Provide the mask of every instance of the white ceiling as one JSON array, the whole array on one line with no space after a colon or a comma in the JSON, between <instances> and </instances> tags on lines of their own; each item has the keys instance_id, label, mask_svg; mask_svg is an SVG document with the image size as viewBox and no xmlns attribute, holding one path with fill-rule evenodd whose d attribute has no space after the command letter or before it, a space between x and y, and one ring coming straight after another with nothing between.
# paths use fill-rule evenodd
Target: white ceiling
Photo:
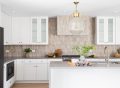
<instances>
[{"instance_id":1,"label":"white ceiling","mask_svg":"<svg viewBox=\"0 0 120 88\"><path fill-rule=\"evenodd\" d=\"M15 16L41 16L39 15L46 16L50 16L67 15L72 14L75 8L74 7L73 1L75 0L0 0L0 2L2 6L2 10L7 13L10 14L14 15ZM107 16L116 15L114 16L120 15L120 0L80 0L80 2L78 8L78 9L81 14L90 16L107 15Z\"/></svg>"}]
</instances>

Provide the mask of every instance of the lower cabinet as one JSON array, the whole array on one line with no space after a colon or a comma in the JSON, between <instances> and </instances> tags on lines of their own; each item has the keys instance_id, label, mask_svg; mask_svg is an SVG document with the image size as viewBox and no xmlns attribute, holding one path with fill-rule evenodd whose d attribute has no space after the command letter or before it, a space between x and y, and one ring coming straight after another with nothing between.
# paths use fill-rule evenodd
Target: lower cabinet
<instances>
[{"instance_id":1,"label":"lower cabinet","mask_svg":"<svg viewBox=\"0 0 120 88\"><path fill-rule=\"evenodd\" d=\"M24 60L20 59L19 59L17 60L16 61L16 66L15 64L16 68L15 67L16 71L16 80L23 80L24 79L23 76L24 71L23 73L24 65Z\"/></svg>"},{"instance_id":2,"label":"lower cabinet","mask_svg":"<svg viewBox=\"0 0 120 88\"><path fill-rule=\"evenodd\" d=\"M49 80L49 65L51 61L62 61L62 59L20 59L16 60L16 81L19 81L17 82L22 81L20 82L25 81L45 81Z\"/></svg>"},{"instance_id":3,"label":"lower cabinet","mask_svg":"<svg viewBox=\"0 0 120 88\"><path fill-rule=\"evenodd\" d=\"M20 83L24 82L23 83L27 82L27 83L31 82L29 83L34 82L48 82L49 78L49 66L51 61L62 61L62 59L18 59L14 61L15 63L15 72L14 77L13 77L9 80L7 82L6 77L6 70L7 72L6 64L4 64L4 88L9 88L16 82Z\"/></svg>"},{"instance_id":4,"label":"lower cabinet","mask_svg":"<svg viewBox=\"0 0 120 88\"><path fill-rule=\"evenodd\" d=\"M37 65L36 69L37 67L36 72L36 80L48 80L48 73L47 75L48 71L48 64L46 63L40 63L42 64L37 64Z\"/></svg>"},{"instance_id":5,"label":"lower cabinet","mask_svg":"<svg viewBox=\"0 0 120 88\"><path fill-rule=\"evenodd\" d=\"M24 66L24 80L36 80L36 71L37 69L36 64L32 63L25 63Z\"/></svg>"},{"instance_id":6,"label":"lower cabinet","mask_svg":"<svg viewBox=\"0 0 120 88\"><path fill-rule=\"evenodd\" d=\"M26 60L17 60L16 63L16 81L43 81L41 80L45 81L43 80L48 80L48 63L47 59L41 60L34 60L28 59Z\"/></svg>"}]
</instances>

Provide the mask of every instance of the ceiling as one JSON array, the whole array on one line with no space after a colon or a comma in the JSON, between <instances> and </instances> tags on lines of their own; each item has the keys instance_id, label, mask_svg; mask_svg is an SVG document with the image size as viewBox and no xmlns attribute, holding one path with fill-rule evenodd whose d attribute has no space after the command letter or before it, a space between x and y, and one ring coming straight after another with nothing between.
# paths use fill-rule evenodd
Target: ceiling
<instances>
[{"instance_id":1,"label":"ceiling","mask_svg":"<svg viewBox=\"0 0 120 88\"><path fill-rule=\"evenodd\" d=\"M39 15L44 16L50 16L50 17L54 16L63 15L67 15L72 14L75 8L74 4L73 3L74 0L0 0L0 4L2 5L2 10L7 13L14 16L41 16ZM100 15L105 16L103 15L112 16L119 16L120 14L120 0L80 0L80 4L79 2L78 8L79 12L83 15L94 16L99 16L97 15L102 16Z\"/></svg>"}]
</instances>

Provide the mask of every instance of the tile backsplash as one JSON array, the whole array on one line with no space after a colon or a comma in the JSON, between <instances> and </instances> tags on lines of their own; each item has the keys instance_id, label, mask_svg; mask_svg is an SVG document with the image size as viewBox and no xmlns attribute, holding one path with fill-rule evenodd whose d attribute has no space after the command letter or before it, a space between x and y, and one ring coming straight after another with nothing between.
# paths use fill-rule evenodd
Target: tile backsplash
<instances>
[{"instance_id":1,"label":"tile backsplash","mask_svg":"<svg viewBox=\"0 0 120 88\"><path fill-rule=\"evenodd\" d=\"M49 18L49 44L47 45L6 45L5 48L5 57L23 57L24 53L23 54L24 49L29 47L30 48L35 51L30 54L30 57L43 57L49 52L54 52L55 49L60 48L62 49L63 53L64 54L76 54L74 53L73 53L72 48L75 45L91 44L95 44L95 19L90 17L87 17L88 21L87 24L88 22L87 26L88 26L87 28L89 29L86 29L88 33L88 35L57 35L57 18ZM96 50L94 50L94 54L97 56L104 56L104 47L106 46L99 45L101 46L96 45ZM109 48L109 50L112 54L112 52L116 51L117 48L120 47L120 46L110 45L112 46L108 46Z\"/></svg>"}]
</instances>

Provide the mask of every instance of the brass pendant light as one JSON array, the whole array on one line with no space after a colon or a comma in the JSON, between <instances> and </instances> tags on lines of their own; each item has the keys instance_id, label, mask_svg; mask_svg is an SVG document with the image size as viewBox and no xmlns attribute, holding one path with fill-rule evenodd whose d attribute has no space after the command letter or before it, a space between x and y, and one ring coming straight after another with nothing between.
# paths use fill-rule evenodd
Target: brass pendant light
<instances>
[{"instance_id":1,"label":"brass pendant light","mask_svg":"<svg viewBox=\"0 0 120 88\"><path fill-rule=\"evenodd\" d=\"M80 13L78 11L77 7L79 3L79 1L74 1L73 3L75 6L75 10L72 15L72 17L70 21L70 27L69 25L71 34L79 35L80 34L84 31L85 26L84 22L81 18Z\"/></svg>"},{"instance_id":2,"label":"brass pendant light","mask_svg":"<svg viewBox=\"0 0 120 88\"><path fill-rule=\"evenodd\" d=\"M77 9L77 7L79 3L78 1L74 1L73 3L75 4L75 12L73 14L74 17L79 17L80 15L80 14Z\"/></svg>"}]
</instances>

